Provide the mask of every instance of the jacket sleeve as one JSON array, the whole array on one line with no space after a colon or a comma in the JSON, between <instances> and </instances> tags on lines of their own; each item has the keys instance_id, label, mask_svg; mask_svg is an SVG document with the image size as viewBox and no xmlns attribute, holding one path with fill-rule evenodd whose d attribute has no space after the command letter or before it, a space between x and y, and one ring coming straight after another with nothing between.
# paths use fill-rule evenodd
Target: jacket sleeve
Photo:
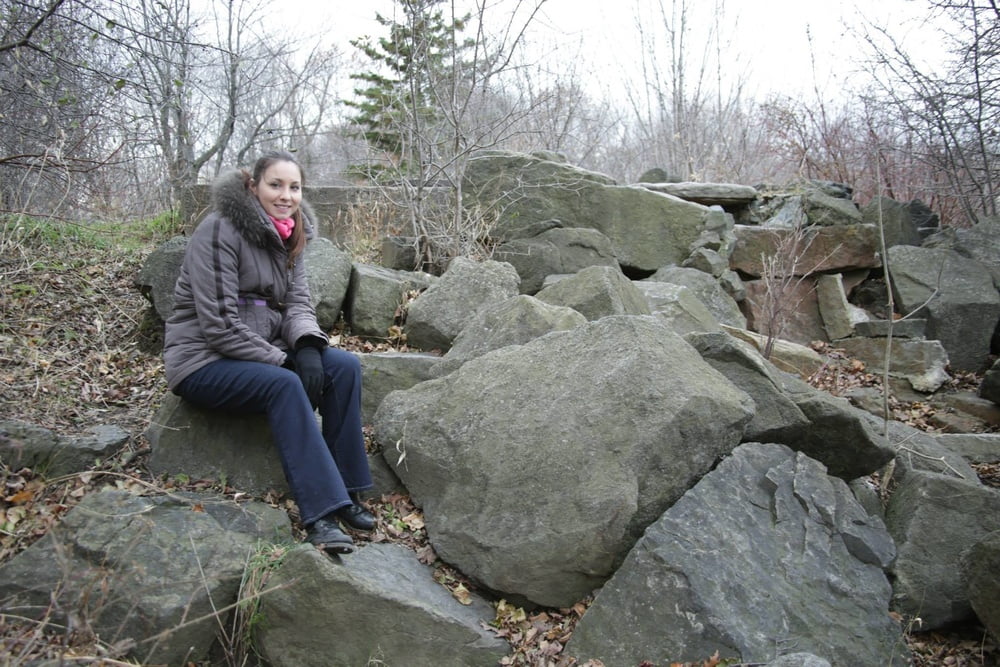
<instances>
[{"instance_id":1,"label":"jacket sleeve","mask_svg":"<svg viewBox=\"0 0 1000 667\"><path fill-rule=\"evenodd\" d=\"M291 283L285 300L286 306L285 315L282 325L282 336L291 348L296 348L298 341L304 337L318 338L324 345L328 344L328 338L317 323L315 311L308 286L304 258L300 256L292 270Z\"/></svg>"},{"instance_id":2,"label":"jacket sleeve","mask_svg":"<svg viewBox=\"0 0 1000 667\"><path fill-rule=\"evenodd\" d=\"M232 358L281 365L286 359L286 353L252 330L240 319L238 310L239 272L239 248L236 234L223 219L217 217L206 221L197 227L191 240L192 250L188 270L198 322L208 345L220 354Z\"/></svg>"}]
</instances>

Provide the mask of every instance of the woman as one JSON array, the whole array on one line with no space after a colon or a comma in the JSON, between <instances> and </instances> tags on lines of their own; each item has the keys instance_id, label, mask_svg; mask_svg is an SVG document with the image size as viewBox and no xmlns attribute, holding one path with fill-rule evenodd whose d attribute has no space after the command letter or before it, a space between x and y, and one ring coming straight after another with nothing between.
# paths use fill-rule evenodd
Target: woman
<instances>
[{"instance_id":1,"label":"woman","mask_svg":"<svg viewBox=\"0 0 1000 667\"><path fill-rule=\"evenodd\" d=\"M312 230L313 213L302 199L303 173L292 155L282 152L261 156L250 175L239 169L221 175L213 185L211 210L190 237L174 294L174 310L166 325L164 356L168 388L194 405L214 410L266 414L287 481L297 503L309 542L331 553L351 553L354 541L338 526L338 520L355 529L372 530L375 518L361 505L358 493L373 486L362 435L360 399L361 375L359 360L351 353L330 347L328 339L316 322L301 255ZM313 412L317 406L323 420L320 429Z\"/></svg>"}]
</instances>

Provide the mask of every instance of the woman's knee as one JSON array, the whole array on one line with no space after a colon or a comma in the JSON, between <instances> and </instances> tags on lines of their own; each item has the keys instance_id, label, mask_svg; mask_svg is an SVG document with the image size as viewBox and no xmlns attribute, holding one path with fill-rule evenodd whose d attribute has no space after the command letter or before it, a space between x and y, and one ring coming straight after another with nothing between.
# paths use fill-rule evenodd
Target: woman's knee
<instances>
[{"instance_id":1,"label":"woman's knee","mask_svg":"<svg viewBox=\"0 0 1000 667\"><path fill-rule=\"evenodd\" d=\"M347 373L360 376L361 372L361 365L359 357L353 353L337 348L325 348L323 355L324 365L328 372L341 373Z\"/></svg>"}]
</instances>

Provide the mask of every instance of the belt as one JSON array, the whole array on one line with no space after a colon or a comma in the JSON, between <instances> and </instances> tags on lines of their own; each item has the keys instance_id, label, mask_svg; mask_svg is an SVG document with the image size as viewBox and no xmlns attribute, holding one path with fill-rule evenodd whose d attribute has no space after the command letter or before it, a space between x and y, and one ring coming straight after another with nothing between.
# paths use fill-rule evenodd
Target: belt
<instances>
[{"instance_id":1,"label":"belt","mask_svg":"<svg viewBox=\"0 0 1000 667\"><path fill-rule=\"evenodd\" d=\"M256 298L238 297L238 303L245 305L252 305L260 307L265 307L269 306L268 300Z\"/></svg>"}]
</instances>

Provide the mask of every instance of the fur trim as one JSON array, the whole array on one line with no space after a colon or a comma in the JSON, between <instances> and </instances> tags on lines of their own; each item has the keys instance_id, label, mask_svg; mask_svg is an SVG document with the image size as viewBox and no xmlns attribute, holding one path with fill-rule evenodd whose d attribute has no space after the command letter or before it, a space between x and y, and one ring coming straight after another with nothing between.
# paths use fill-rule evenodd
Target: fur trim
<instances>
[{"instance_id":1,"label":"fur trim","mask_svg":"<svg viewBox=\"0 0 1000 667\"><path fill-rule=\"evenodd\" d=\"M212 184L211 193L212 210L229 219L243 237L252 244L264 248L270 246L280 247L282 242L259 202L247 187L244 172L239 169L231 169L221 173ZM314 237L314 213L310 205L303 199L300 204L306 240Z\"/></svg>"}]
</instances>

